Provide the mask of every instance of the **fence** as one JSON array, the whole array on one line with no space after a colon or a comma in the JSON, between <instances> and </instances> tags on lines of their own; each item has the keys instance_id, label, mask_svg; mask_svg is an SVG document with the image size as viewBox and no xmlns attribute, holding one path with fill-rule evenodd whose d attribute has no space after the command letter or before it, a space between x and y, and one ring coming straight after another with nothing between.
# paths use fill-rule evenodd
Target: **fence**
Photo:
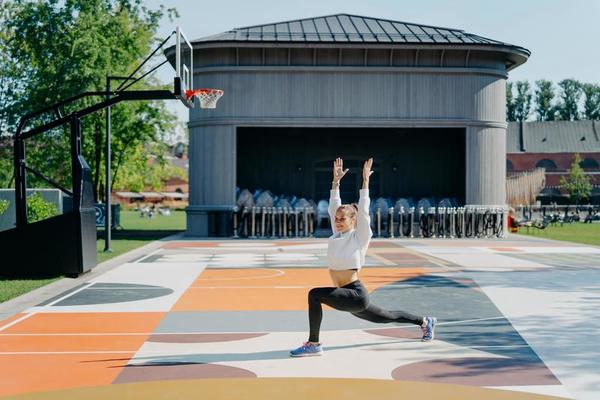
<instances>
[{"instance_id":1,"label":"fence","mask_svg":"<svg viewBox=\"0 0 600 400\"><path fill-rule=\"evenodd\" d=\"M482 238L504 237L505 231L507 209L503 207L464 206L466 207L429 207L428 209L411 207L406 209L402 206L397 211L392 207L386 209L376 208L371 219L374 237L385 238ZM233 226L234 238L294 238L314 236L317 221L314 208L310 207L297 208L279 207L255 207L239 208L233 215Z\"/></svg>"},{"instance_id":2,"label":"fence","mask_svg":"<svg viewBox=\"0 0 600 400\"><path fill-rule=\"evenodd\" d=\"M520 204L530 204L535 203L537 196L545 186L545 168L536 168L535 170L524 172L508 177L506 182L507 204L515 205Z\"/></svg>"},{"instance_id":3,"label":"fence","mask_svg":"<svg viewBox=\"0 0 600 400\"><path fill-rule=\"evenodd\" d=\"M532 171L521 172L506 179L506 202L513 205L520 204L530 204L534 203L537 196L546 185L546 172L544 168L537 168Z\"/></svg>"}]
</instances>

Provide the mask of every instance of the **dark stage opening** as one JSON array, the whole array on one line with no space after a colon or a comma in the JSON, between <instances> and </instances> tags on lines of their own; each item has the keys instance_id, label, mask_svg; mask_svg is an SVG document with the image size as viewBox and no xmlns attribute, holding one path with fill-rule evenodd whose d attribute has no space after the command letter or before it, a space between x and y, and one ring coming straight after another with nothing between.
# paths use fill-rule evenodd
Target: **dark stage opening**
<instances>
[{"instance_id":1,"label":"dark stage opening","mask_svg":"<svg viewBox=\"0 0 600 400\"><path fill-rule=\"evenodd\" d=\"M351 169L343 179L340 190L343 202L356 202L362 182L362 163L369 157L374 157L373 174L370 181L370 197L374 199L380 197L393 198L412 198L417 201L421 198L454 198L460 205L465 203L465 128L300 128L238 127L237 132L237 186L241 189L248 189L253 192L257 189L269 190L276 195L295 196L315 200L328 199L331 186L333 160L338 156L344 158L344 167Z\"/></svg>"}]
</instances>

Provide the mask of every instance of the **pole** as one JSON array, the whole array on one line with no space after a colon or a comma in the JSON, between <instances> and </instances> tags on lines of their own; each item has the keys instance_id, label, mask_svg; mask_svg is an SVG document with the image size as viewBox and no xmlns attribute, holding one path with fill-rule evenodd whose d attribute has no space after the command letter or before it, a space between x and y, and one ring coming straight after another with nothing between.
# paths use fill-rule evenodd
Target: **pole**
<instances>
[{"instance_id":1,"label":"pole","mask_svg":"<svg viewBox=\"0 0 600 400\"><path fill-rule=\"evenodd\" d=\"M105 150L105 229L105 245L104 252L112 252L111 245L111 193L111 117L111 108L109 105L106 109L106 127ZM106 82L106 100L110 100L110 83L111 77L107 75Z\"/></svg>"},{"instance_id":2,"label":"pole","mask_svg":"<svg viewBox=\"0 0 600 400\"><path fill-rule=\"evenodd\" d=\"M16 226L21 228L27 225L27 197L26 190L27 186L26 181L25 158L25 145L24 141L20 136L18 131L14 141L14 159L15 181L15 199L16 221Z\"/></svg>"},{"instance_id":3,"label":"pole","mask_svg":"<svg viewBox=\"0 0 600 400\"><path fill-rule=\"evenodd\" d=\"M112 219L111 196L111 105L106 108L106 127L105 150L105 208L105 245L104 252L112 252L111 244L112 238ZM110 100L111 94L111 80L122 80L120 81L134 80L134 78L118 76L106 76L106 101Z\"/></svg>"}]
</instances>

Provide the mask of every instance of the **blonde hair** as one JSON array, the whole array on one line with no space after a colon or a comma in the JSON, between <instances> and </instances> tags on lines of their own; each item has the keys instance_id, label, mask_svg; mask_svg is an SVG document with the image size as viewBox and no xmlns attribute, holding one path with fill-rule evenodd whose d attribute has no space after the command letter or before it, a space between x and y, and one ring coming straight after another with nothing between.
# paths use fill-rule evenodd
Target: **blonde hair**
<instances>
[{"instance_id":1,"label":"blonde hair","mask_svg":"<svg viewBox=\"0 0 600 400\"><path fill-rule=\"evenodd\" d=\"M338 207L336 211L336 215L338 211L342 211L345 215L346 216L351 219L354 219L354 226L356 226L356 217L358 210L358 206L355 202L351 204L344 204Z\"/></svg>"}]
</instances>

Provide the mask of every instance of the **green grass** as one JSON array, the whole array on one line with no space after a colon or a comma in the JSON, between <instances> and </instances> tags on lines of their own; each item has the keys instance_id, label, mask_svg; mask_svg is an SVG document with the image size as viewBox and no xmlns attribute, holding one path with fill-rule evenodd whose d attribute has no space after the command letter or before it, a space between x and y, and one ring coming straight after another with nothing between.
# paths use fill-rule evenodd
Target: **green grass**
<instances>
[{"instance_id":1,"label":"green grass","mask_svg":"<svg viewBox=\"0 0 600 400\"><path fill-rule=\"evenodd\" d=\"M519 234L536 237L555 240L572 242L584 244L600 246L600 224L598 223L589 224L579 223L568 224L553 226L549 226L544 229L529 228L529 233L525 227L521 227L519 230Z\"/></svg>"},{"instance_id":2,"label":"green grass","mask_svg":"<svg viewBox=\"0 0 600 400\"><path fill-rule=\"evenodd\" d=\"M98 264L164 237L185 230L186 220L184 211L173 211L170 216L156 215L151 219L139 217L139 212L129 211L122 211L120 217L120 223L123 229L113 230L111 244L112 252L104 252L104 230L99 229L97 244L97 260ZM0 302L3 302L62 278L61 276L41 279L0 279Z\"/></svg>"},{"instance_id":3,"label":"green grass","mask_svg":"<svg viewBox=\"0 0 600 400\"><path fill-rule=\"evenodd\" d=\"M170 216L156 215L151 219L146 217L142 218L139 216L139 212L133 211L122 211L120 215L120 224L124 230L185 230L186 226L186 222L185 211L173 211Z\"/></svg>"},{"instance_id":4,"label":"green grass","mask_svg":"<svg viewBox=\"0 0 600 400\"><path fill-rule=\"evenodd\" d=\"M42 279L22 279L18 280L6 279L0 279L0 303L4 302L11 299L19 296L30 291L48 284L62 278L62 275L57 277Z\"/></svg>"}]
</instances>

